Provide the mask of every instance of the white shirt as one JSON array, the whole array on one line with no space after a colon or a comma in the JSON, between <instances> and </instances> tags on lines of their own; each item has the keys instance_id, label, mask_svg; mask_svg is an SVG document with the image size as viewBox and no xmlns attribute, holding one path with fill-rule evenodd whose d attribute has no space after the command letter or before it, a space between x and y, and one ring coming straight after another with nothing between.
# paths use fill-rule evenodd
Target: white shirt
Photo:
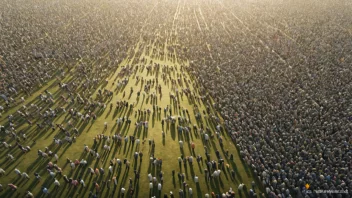
<instances>
[{"instance_id":1,"label":"white shirt","mask_svg":"<svg viewBox=\"0 0 352 198\"><path fill-rule=\"evenodd\" d=\"M80 164L85 165L87 164L87 161L82 159L80 162Z\"/></svg>"},{"instance_id":2,"label":"white shirt","mask_svg":"<svg viewBox=\"0 0 352 198\"><path fill-rule=\"evenodd\" d=\"M159 182L158 184L158 190L160 191L162 187L162 186Z\"/></svg>"},{"instance_id":3,"label":"white shirt","mask_svg":"<svg viewBox=\"0 0 352 198\"><path fill-rule=\"evenodd\" d=\"M22 177L24 177L29 178L28 174L24 172L22 173Z\"/></svg>"},{"instance_id":4,"label":"white shirt","mask_svg":"<svg viewBox=\"0 0 352 198\"><path fill-rule=\"evenodd\" d=\"M238 186L238 190L242 190L243 189L243 185L245 184L241 184Z\"/></svg>"},{"instance_id":5,"label":"white shirt","mask_svg":"<svg viewBox=\"0 0 352 198\"><path fill-rule=\"evenodd\" d=\"M198 177L196 176L195 175L194 179L197 184L198 182Z\"/></svg>"},{"instance_id":6,"label":"white shirt","mask_svg":"<svg viewBox=\"0 0 352 198\"><path fill-rule=\"evenodd\" d=\"M58 180L56 179L55 178L54 185L59 186L60 186L60 184Z\"/></svg>"},{"instance_id":7,"label":"white shirt","mask_svg":"<svg viewBox=\"0 0 352 198\"><path fill-rule=\"evenodd\" d=\"M17 169L15 169L15 173L19 175L22 173Z\"/></svg>"}]
</instances>

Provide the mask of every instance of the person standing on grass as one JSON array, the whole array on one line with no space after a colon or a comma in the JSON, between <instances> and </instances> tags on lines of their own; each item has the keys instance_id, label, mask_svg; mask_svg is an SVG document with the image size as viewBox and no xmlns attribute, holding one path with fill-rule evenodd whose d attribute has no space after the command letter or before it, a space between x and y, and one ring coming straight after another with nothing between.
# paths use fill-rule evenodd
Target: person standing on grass
<instances>
[{"instance_id":1,"label":"person standing on grass","mask_svg":"<svg viewBox=\"0 0 352 198\"><path fill-rule=\"evenodd\" d=\"M123 186L121 189L121 197L123 198L125 193L125 188Z\"/></svg>"},{"instance_id":2,"label":"person standing on grass","mask_svg":"<svg viewBox=\"0 0 352 198\"><path fill-rule=\"evenodd\" d=\"M113 166L110 165L109 168L109 174L113 174Z\"/></svg>"},{"instance_id":3,"label":"person standing on grass","mask_svg":"<svg viewBox=\"0 0 352 198\"><path fill-rule=\"evenodd\" d=\"M77 187L79 183L77 180L72 180L71 184L75 187Z\"/></svg>"},{"instance_id":4,"label":"person standing on grass","mask_svg":"<svg viewBox=\"0 0 352 198\"><path fill-rule=\"evenodd\" d=\"M158 183L158 191L161 192L162 187L161 183Z\"/></svg>"},{"instance_id":5,"label":"person standing on grass","mask_svg":"<svg viewBox=\"0 0 352 198\"><path fill-rule=\"evenodd\" d=\"M106 143L103 147L104 151L105 154L108 150L108 145Z\"/></svg>"},{"instance_id":6,"label":"person standing on grass","mask_svg":"<svg viewBox=\"0 0 352 198\"><path fill-rule=\"evenodd\" d=\"M141 151L139 152L140 164L142 161L143 153Z\"/></svg>"},{"instance_id":7,"label":"person standing on grass","mask_svg":"<svg viewBox=\"0 0 352 198\"><path fill-rule=\"evenodd\" d=\"M152 181L152 177L153 178L151 173L149 173L148 176L149 181L150 183Z\"/></svg>"},{"instance_id":8,"label":"person standing on grass","mask_svg":"<svg viewBox=\"0 0 352 198\"><path fill-rule=\"evenodd\" d=\"M53 171L49 170L49 174L53 179L56 175L57 174Z\"/></svg>"},{"instance_id":9,"label":"person standing on grass","mask_svg":"<svg viewBox=\"0 0 352 198\"><path fill-rule=\"evenodd\" d=\"M39 182L41 179L40 175L38 174L40 173L34 173L34 175Z\"/></svg>"},{"instance_id":10,"label":"person standing on grass","mask_svg":"<svg viewBox=\"0 0 352 198\"><path fill-rule=\"evenodd\" d=\"M30 179L30 178L26 172L22 172L22 177L28 179L26 180Z\"/></svg>"},{"instance_id":11,"label":"person standing on grass","mask_svg":"<svg viewBox=\"0 0 352 198\"><path fill-rule=\"evenodd\" d=\"M21 172L16 168L14 171L20 178L21 176Z\"/></svg>"},{"instance_id":12,"label":"person standing on grass","mask_svg":"<svg viewBox=\"0 0 352 198\"><path fill-rule=\"evenodd\" d=\"M242 182L240 185L239 183L238 190L240 194L243 189L244 185Z\"/></svg>"},{"instance_id":13,"label":"person standing on grass","mask_svg":"<svg viewBox=\"0 0 352 198\"><path fill-rule=\"evenodd\" d=\"M84 180L82 178L78 180L80 180L80 183L83 187L84 189L86 186Z\"/></svg>"},{"instance_id":14,"label":"person standing on grass","mask_svg":"<svg viewBox=\"0 0 352 198\"><path fill-rule=\"evenodd\" d=\"M60 187L60 184L58 180L56 178L54 182L55 188L56 189Z\"/></svg>"},{"instance_id":15,"label":"person standing on grass","mask_svg":"<svg viewBox=\"0 0 352 198\"><path fill-rule=\"evenodd\" d=\"M140 142L140 139L136 139L135 143L136 141L136 146L139 146Z\"/></svg>"},{"instance_id":16,"label":"person standing on grass","mask_svg":"<svg viewBox=\"0 0 352 198\"><path fill-rule=\"evenodd\" d=\"M107 143L109 146L111 141L110 136L108 136L106 142L107 140ZM110 150L110 145L109 148L108 150Z\"/></svg>"},{"instance_id":17,"label":"person standing on grass","mask_svg":"<svg viewBox=\"0 0 352 198\"><path fill-rule=\"evenodd\" d=\"M130 167L130 163L127 159L126 164L126 169L129 169Z\"/></svg>"},{"instance_id":18,"label":"person standing on grass","mask_svg":"<svg viewBox=\"0 0 352 198\"><path fill-rule=\"evenodd\" d=\"M179 157L178 158L179 165L181 165L182 161L182 159L183 158Z\"/></svg>"},{"instance_id":19,"label":"person standing on grass","mask_svg":"<svg viewBox=\"0 0 352 198\"><path fill-rule=\"evenodd\" d=\"M205 133L204 136L206 144L207 144L209 139L209 135Z\"/></svg>"},{"instance_id":20,"label":"person standing on grass","mask_svg":"<svg viewBox=\"0 0 352 198\"><path fill-rule=\"evenodd\" d=\"M70 183L70 182L67 176L65 175L64 174L63 179L64 179L66 183Z\"/></svg>"},{"instance_id":21,"label":"person standing on grass","mask_svg":"<svg viewBox=\"0 0 352 198\"><path fill-rule=\"evenodd\" d=\"M75 168L75 163L73 162L70 163L71 169L72 170L76 169Z\"/></svg>"},{"instance_id":22,"label":"person standing on grass","mask_svg":"<svg viewBox=\"0 0 352 198\"><path fill-rule=\"evenodd\" d=\"M11 183L7 185L14 191L17 190L17 186Z\"/></svg>"},{"instance_id":23,"label":"person standing on grass","mask_svg":"<svg viewBox=\"0 0 352 198\"><path fill-rule=\"evenodd\" d=\"M125 140L125 144L129 143L128 142L128 136L125 136L124 139Z\"/></svg>"},{"instance_id":24,"label":"person standing on grass","mask_svg":"<svg viewBox=\"0 0 352 198\"><path fill-rule=\"evenodd\" d=\"M116 189L117 183L118 185L117 180L115 175L113 178L112 176L112 179L114 183L114 186Z\"/></svg>"},{"instance_id":25,"label":"person standing on grass","mask_svg":"<svg viewBox=\"0 0 352 198\"><path fill-rule=\"evenodd\" d=\"M130 197L133 197L134 192L134 188L131 188L130 191Z\"/></svg>"},{"instance_id":26,"label":"person standing on grass","mask_svg":"<svg viewBox=\"0 0 352 198\"><path fill-rule=\"evenodd\" d=\"M59 158L57 154L54 155L55 161L56 162L57 162Z\"/></svg>"},{"instance_id":27,"label":"person standing on grass","mask_svg":"<svg viewBox=\"0 0 352 198\"><path fill-rule=\"evenodd\" d=\"M42 191L43 191L44 194L49 194L49 192L47 188L45 186Z\"/></svg>"},{"instance_id":28,"label":"person standing on grass","mask_svg":"<svg viewBox=\"0 0 352 198\"><path fill-rule=\"evenodd\" d=\"M193 157L191 155L188 159L188 160L191 166L193 163Z\"/></svg>"},{"instance_id":29,"label":"person standing on grass","mask_svg":"<svg viewBox=\"0 0 352 198\"><path fill-rule=\"evenodd\" d=\"M235 178L236 173L235 172L232 168L231 172L231 176L234 180Z\"/></svg>"},{"instance_id":30,"label":"person standing on grass","mask_svg":"<svg viewBox=\"0 0 352 198\"><path fill-rule=\"evenodd\" d=\"M98 183L96 181L95 183L94 186L95 184L96 193L99 193L100 191L100 187Z\"/></svg>"},{"instance_id":31,"label":"person standing on grass","mask_svg":"<svg viewBox=\"0 0 352 198\"><path fill-rule=\"evenodd\" d=\"M106 185L109 190L111 185L111 180L110 179L106 181Z\"/></svg>"},{"instance_id":32,"label":"person standing on grass","mask_svg":"<svg viewBox=\"0 0 352 198\"><path fill-rule=\"evenodd\" d=\"M135 181L139 180L137 181L139 181L140 173L135 170Z\"/></svg>"},{"instance_id":33,"label":"person standing on grass","mask_svg":"<svg viewBox=\"0 0 352 198\"><path fill-rule=\"evenodd\" d=\"M86 166L87 165L87 161L83 159L80 161L80 166Z\"/></svg>"},{"instance_id":34,"label":"person standing on grass","mask_svg":"<svg viewBox=\"0 0 352 198\"><path fill-rule=\"evenodd\" d=\"M96 176L100 176L100 172L98 168L96 168L95 171Z\"/></svg>"},{"instance_id":35,"label":"person standing on grass","mask_svg":"<svg viewBox=\"0 0 352 198\"><path fill-rule=\"evenodd\" d=\"M85 144L84 145L84 151L88 153L90 151L89 147Z\"/></svg>"},{"instance_id":36,"label":"person standing on grass","mask_svg":"<svg viewBox=\"0 0 352 198\"><path fill-rule=\"evenodd\" d=\"M4 175L5 174L5 170L1 168L0 169L0 175Z\"/></svg>"},{"instance_id":37,"label":"person standing on grass","mask_svg":"<svg viewBox=\"0 0 352 198\"><path fill-rule=\"evenodd\" d=\"M184 191L181 189L179 189L179 196L180 198L184 198Z\"/></svg>"},{"instance_id":38,"label":"person standing on grass","mask_svg":"<svg viewBox=\"0 0 352 198\"><path fill-rule=\"evenodd\" d=\"M104 169L101 167L99 170L101 175L104 175L105 173Z\"/></svg>"},{"instance_id":39,"label":"person standing on grass","mask_svg":"<svg viewBox=\"0 0 352 198\"><path fill-rule=\"evenodd\" d=\"M116 161L119 167L123 166L122 165L122 161L120 159L116 159Z\"/></svg>"},{"instance_id":40,"label":"person standing on grass","mask_svg":"<svg viewBox=\"0 0 352 198\"><path fill-rule=\"evenodd\" d=\"M179 141L180 149L183 149L183 141L181 140Z\"/></svg>"},{"instance_id":41,"label":"person standing on grass","mask_svg":"<svg viewBox=\"0 0 352 198\"><path fill-rule=\"evenodd\" d=\"M199 180L198 176L194 176L194 180L196 184L197 182L198 184Z\"/></svg>"},{"instance_id":42,"label":"person standing on grass","mask_svg":"<svg viewBox=\"0 0 352 198\"><path fill-rule=\"evenodd\" d=\"M204 171L205 173L206 181L208 182L210 179L210 174L208 170L209 169L205 169Z\"/></svg>"},{"instance_id":43,"label":"person standing on grass","mask_svg":"<svg viewBox=\"0 0 352 198\"><path fill-rule=\"evenodd\" d=\"M95 173L94 169L90 167L89 166L88 170L91 174L92 177Z\"/></svg>"},{"instance_id":44,"label":"person standing on grass","mask_svg":"<svg viewBox=\"0 0 352 198\"><path fill-rule=\"evenodd\" d=\"M133 188L132 187L132 182L133 184L132 179L133 178L129 178L129 189Z\"/></svg>"},{"instance_id":45,"label":"person standing on grass","mask_svg":"<svg viewBox=\"0 0 352 198\"><path fill-rule=\"evenodd\" d=\"M8 146L7 142L3 142L3 146L4 144L5 148L9 148L9 144Z\"/></svg>"},{"instance_id":46,"label":"person standing on grass","mask_svg":"<svg viewBox=\"0 0 352 198\"><path fill-rule=\"evenodd\" d=\"M27 191L26 194L25 198L33 198L34 197L32 193L29 191Z\"/></svg>"},{"instance_id":47,"label":"person standing on grass","mask_svg":"<svg viewBox=\"0 0 352 198\"><path fill-rule=\"evenodd\" d=\"M136 153L135 151L134 156L135 161L137 161L139 153L137 151Z\"/></svg>"}]
</instances>

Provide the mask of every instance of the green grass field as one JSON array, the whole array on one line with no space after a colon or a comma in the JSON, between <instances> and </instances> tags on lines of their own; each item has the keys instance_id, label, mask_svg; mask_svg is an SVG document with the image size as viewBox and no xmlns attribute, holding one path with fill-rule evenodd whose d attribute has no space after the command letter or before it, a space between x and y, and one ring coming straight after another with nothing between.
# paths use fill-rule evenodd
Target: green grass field
<instances>
[{"instance_id":1,"label":"green grass field","mask_svg":"<svg viewBox=\"0 0 352 198\"><path fill-rule=\"evenodd\" d=\"M53 132L49 126L39 130L36 124L42 122L37 116L31 119L33 126L28 125L23 119L16 119L16 132L24 131L29 138L20 142L24 146L28 145L32 148L30 152L24 154L17 146L9 149L1 147L0 152L1 157L0 165L6 172L0 179L1 183L5 189L0 193L0 197L23 197L27 190L31 191L35 197L88 197L90 191L95 192L93 182L97 182L101 189L98 197L121 197L120 190L123 186L126 190L125 197L128 197L129 178L133 179L134 197L161 197L165 193L172 191L178 198L178 191L184 187L177 175L178 171L185 174L185 181L193 190L193 197L203 197L207 193L220 193L228 191L231 186L238 197L237 186L243 182L248 188L253 179L251 172L238 155L237 149L226 131L222 130L223 148L220 147L219 140L215 134L216 127L210 115L213 114L221 117L212 107L212 102L206 102L196 98L201 95L200 91L201 85L181 67L186 68L188 64L187 60L179 60L174 52L167 51L170 44L159 45L153 41L147 42L140 41L137 45L129 51L129 57L122 61L116 71L112 71L107 83L91 88L91 95L94 100L103 102L107 105L106 109L94 108L98 119L87 122L74 119L67 113L59 113L53 122L59 124L70 130L76 126L79 130L79 135L73 144L65 143L61 146L56 146L53 142L53 137L64 138L58 127ZM84 105L65 103L61 96L67 97L68 93L58 88L58 80L54 79L26 99L25 103L13 107L7 112L3 114L1 124L7 126L7 115L12 114L17 118L16 111L24 104L28 106L33 103L43 106L43 111L48 108L64 107L67 111L71 108L75 108L84 114ZM62 168L63 174L70 178L76 179L80 177L85 181L86 187L79 186L75 187L66 183L60 175L55 176L61 183L60 189L54 189L54 179L50 177L46 167L49 161L56 161L53 157L46 158L38 157L37 150L46 148L59 155L58 166ZM204 144L208 147L212 160L219 161L214 151L219 150L226 164L230 165L229 171L226 166L221 172L220 178L206 182L204 171L206 169ZM122 141L121 147L111 141L111 151L104 155L103 147L107 140L100 140L95 146L93 140L97 135L102 134L111 136L118 133L128 136L132 135L141 140L140 146ZM183 116L191 121L181 123L177 120L175 124L166 123L162 128L161 120L166 116L163 109L167 106L171 107L172 117ZM120 169L116 165L111 176L108 171L109 161L115 157L128 160L132 163L130 169L126 169L124 164ZM126 86L116 89L118 80L123 80L127 76L119 76L122 66L133 65L133 71ZM137 75L145 80L152 80L157 78L162 90L162 96L156 90L155 84L151 88L149 93L144 95L143 88L146 82L137 81ZM150 72L140 67L135 71L135 66L141 64L144 57L144 66L154 62L174 69L169 72L163 72L161 68L157 71L153 68ZM151 192L149 188L148 172L159 179L160 170L164 173L161 193L158 190L156 184ZM154 157L163 159L162 167L152 166L149 160L152 150L148 143L149 139L155 141ZM45 90L50 91L54 96L54 104L44 103L37 97ZM76 167L73 171L67 162L67 158L74 160L86 159L89 164L85 167ZM199 130L201 124L210 130L215 136L206 144ZM92 148L97 148L102 159L97 160L83 151L85 144ZM116 110L116 101L124 101L134 104L133 110L124 109ZM194 156L193 165L179 165L177 160L181 156ZM73 69L60 81L64 83L75 79L76 69L77 64L72 63ZM98 168L103 167L105 171L105 176L91 176L87 167ZM112 98L102 97L97 97L99 87L114 91ZM124 122L121 126L117 126L116 118L128 116L132 121L130 127ZM191 127L192 129L189 135L180 135L177 130L178 125ZM28 173L31 178L27 180L19 177L14 173L15 168ZM136 128L135 121L149 121L149 129ZM144 155L142 163L134 161L133 154L132 153L142 151ZM109 188L102 182L111 179L114 175L118 179L116 190L112 181ZM2 133L1 139L15 146L15 139ZM138 109L143 110L151 109L152 114L144 116L139 116L135 113ZM189 88L192 92L192 96L179 93L185 88ZM175 94L178 88L177 105L170 97L170 93ZM10 182L18 186L18 191L13 191L7 186ZM80 60L90 64L93 68L97 66L96 61L86 60ZM234 155L234 161L230 160L225 155L225 150ZM49 195L44 195L40 189L44 186L49 189ZM8 152L16 158L13 162L5 158ZM39 172L42 178L38 183L33 174ZM236 178L231 180L230 169L235 169ZM140 179L136 182L134 170L140 171ZM203 158L203 162L197 163L196 157L199 153ZM157 100L152 100L149 94L154 92L157 94ZM153 111L153 104L161 108L159 113ZM203 114L207 104L210 108L210 114ZM181 83L172 84L171 80L177 80L179 74ZM195 115L199 111L203 117L197 121ZM83 95L84 88L80 88L74 91ZM199 177L199 184L195 183L193 179L195 175ZM184 141L184 147L180 150L179 141ZM183 114L183 108L188 110L189 116ZM191 148L191 141L195 144L194 153ZM193 124L199 128L197 132L193 130ZM107 130L104 130L104 122L108 123ZM248 197L248 193L242 193L242 197ZM172 176L172 169L176 172L175 177ZM109 107L110 103L114 104L111 111ZM189 197L188 190L185 190L185 195ZM165 131L165 138L162 137L162 131ZM167 80L163 80L162 75L164 74ZM142 91L138 98L137 91ZM131 87L134 91L130 96ZM170 53L173 57L165 56ZM142 144L143 139L147 141ZM108 55L103 57L108 59Z\"/></svg>"}]
</instances>

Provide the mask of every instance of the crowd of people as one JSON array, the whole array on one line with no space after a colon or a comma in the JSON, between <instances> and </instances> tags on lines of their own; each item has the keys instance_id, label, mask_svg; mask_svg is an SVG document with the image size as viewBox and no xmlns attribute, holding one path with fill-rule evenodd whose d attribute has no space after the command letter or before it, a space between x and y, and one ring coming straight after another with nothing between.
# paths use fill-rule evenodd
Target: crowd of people
<instances>
[{"instance_id":1,"label":"crowd of people","mask_svg":"<svg viewBox=\"0 0 352 198\"><path fill-rule=\"evenodd\" d=\"M234 3L214 4L208 8L209 19L202 33L196 26L185 30L201 35L196 39L187 39L187 34L177 33L186 37L180 40L191 46L184 53L191 62L190 70L214 99L214 105L221 113L226 123L226 128L230 132L238 147L242 158L254 171L260 180L268 197L285 196L289 194L297 196L318 197L344 197L351 196L352 185L351 118L351 68L351 31L344 28L350 25L349 19L351 15L346 6L346 2L337 5L326 2L322 4L310 1L315 11L308 5L295 1L273 6L265 1L256 6L248 4L249 9L243 9ZM330 13L319 12L324 9L335 10ZM334 191L334 195L327 193L328 190ZM320 190L321 194L311 193ZM220 9L224 12L214 12ZM308 190L306 184L310 185Z\"/></svg>"},{"instance_id":2,"label":"crowd of people","mask_svg":"<svg viewBox=\"0 0 352 198\"><path fill-rule=\"evenodd\" d=\"M48 130L59 131L50 147L38 151L38 156L56 161L60 160L55 150L64 144L73 144L82 132L81 125L92 123L106 110L116 109L127 114L116 118L118 129L129 128L133 119L136 128L142 131L142 137L125 135L120 133L109 136L99 134L94 140L93 149L86 146L87 159L66 160L72 170L85 167L92 176L110 175L100 182L94 181L95 192L90 191L90 197L99 196L102 184L110 189L110 184L118 186L115 173L124 164L128 172L131 161L127 159L112 158L109 168L90 166L93 160L105 159L115 148L130 144L135 147L132 163L142 162L143 153L138 149L148 137L149 118L163 113L162 126L177 123L177 133L185 138L177 142L181 150L188 144L194 146L188 137L190 133L200 132L204 146L215 139L221 146L223 141L220 118L211 109L215 109L223 116L225 128L235 143L241 158L253 172L260 183L255 189L255 182L245 190L254 198L261 187L265 197L349 197L352 191L352 151L351 76L352 50L350 5L346 0L334 5L331 1L321 2L310 0L306 3L302 1L286 1L282 3L220 0L182 1L103 1L97 5L95 1L47 2L37 5L31 2L21 2L6 0L1 2L0 33L4 42L0 42L0 116L4 123L0 128L0 132L7 136L1 141L6 153L6 160L15 161L17 157L6 151L17 146L24 154L30 151L42 132ZM234 168L223 160L233 160L233 153L215 151L217 159L211 158L205 146L205 155L181 156L177 158L180 166L192 165L194 156L197 163L206 162L205 180L216 180L223 171L228 171L232 178L236 178ZM188 110L179 105L179 95L185 95L195 105L201 101L206 107L204 111L194 108L195 119L206 119L216 126L214 132L206 126L187 126L191 119ZM151 189L161 190L163 186L162 160L151 153L149 165L157 167L159 173L147 173ZM47 166L47 174L54 178L59 174L67 184L86 187L82 177L67 177L56 163L50 162ZM184 179L184 172L177 175L183 186L178 193L180 197L192 196L193 191ZM139 180L139 172L134 170L135 178L129 180L130 184L127 190L122 186L119 194L132 196L135 192L135 181ZM171 83L170 95L171 106L159 106L155 102L169 96L159 85ZM151 99L153 106L149 109L138 109L135 105L141 97ZM28 140L28 132L18 129L25 123L39 131ZM235 197L231 188L229 192L206 194L205 197ZM148 62L153 59L181 65L181 68ZM38 89L48 86L34 101L27 101ZM120 71L113 80L112 88L106 87L108 80L116 70ZM30 178L27 173L16 168L14 172L21 178ZM125 89L131 83L142 84L141 90ZM148 79L143 70L150 74L160 74L162 78ZM112 101L115 92L123 92L123 98ZM58 87L60 95L49 92L52 86ZM63 123L55 122L62 115L70 121ZM154 140L148 140L151 151L156 150ZM49 186L43 186L42 193L49 194ZM55 189L60 187L60 180L54 179ZM10 183L8 188L17 190L16 184ZM237 189L240 193L245 185L240 183ZM40 173L34 172L35 179L40 180ZM28 191L25 196L33 198L33 193ZM4 175L7 170L0 168L0 174ZM6 113L16 108L14 115ZM105 122L104 127L109 130L110 124ZM137 97L136 102L131 99L132 95ZM327 190L318 195L318 190ZM175 196L173 191L166 196Z\"/></svg>"}]
</instances>

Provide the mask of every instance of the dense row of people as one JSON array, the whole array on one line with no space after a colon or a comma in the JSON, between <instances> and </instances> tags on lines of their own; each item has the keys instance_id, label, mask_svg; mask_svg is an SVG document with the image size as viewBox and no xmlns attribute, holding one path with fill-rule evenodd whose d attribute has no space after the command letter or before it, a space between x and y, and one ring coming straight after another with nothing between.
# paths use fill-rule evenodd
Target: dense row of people
<instances>
[{"instance_id":1,"label":"dense row of people","mask_svg":"<svg viewBox=\"0 0 352 198\"><path fill-rule=\"evenodd\" d=\"M301 2L294 1L272 6L267 1L261 2L261 6L244 3L249 9L244 9L236 4L224 1L218 4L209 2L209 7L202 11L208 18L204 20L206 27L196 28L197 24L183 30L201 34L197 39L187 39L187 34L177 33L186 36L180 41L185 41L184 46L191 45L184 54L191 62L189 70L203 84L214 100L214 104L225 119L226 127L236 142L242 158L253 170L260 180L269 197L293 195L298 196L316 197L315 190L332 190L337 197L348 196L352 189L351 174L352 163L351 142L351 119L350 110L351 86L350 82L351 70L351 38L347 29L343 29L351 23L347 21L351 14L343 3L337 5L330 2L324 3L309 1L316 10L322 10L328 7L336 12L328 13L312 12L311 7L307 7ZM329 193L322 193L318 196L328 197ZM191 18L191 14L183 14ZM220 9L224 12L214 12ZM310 185L308 190L306 184Z\"/></svg>"}]
</instances>

